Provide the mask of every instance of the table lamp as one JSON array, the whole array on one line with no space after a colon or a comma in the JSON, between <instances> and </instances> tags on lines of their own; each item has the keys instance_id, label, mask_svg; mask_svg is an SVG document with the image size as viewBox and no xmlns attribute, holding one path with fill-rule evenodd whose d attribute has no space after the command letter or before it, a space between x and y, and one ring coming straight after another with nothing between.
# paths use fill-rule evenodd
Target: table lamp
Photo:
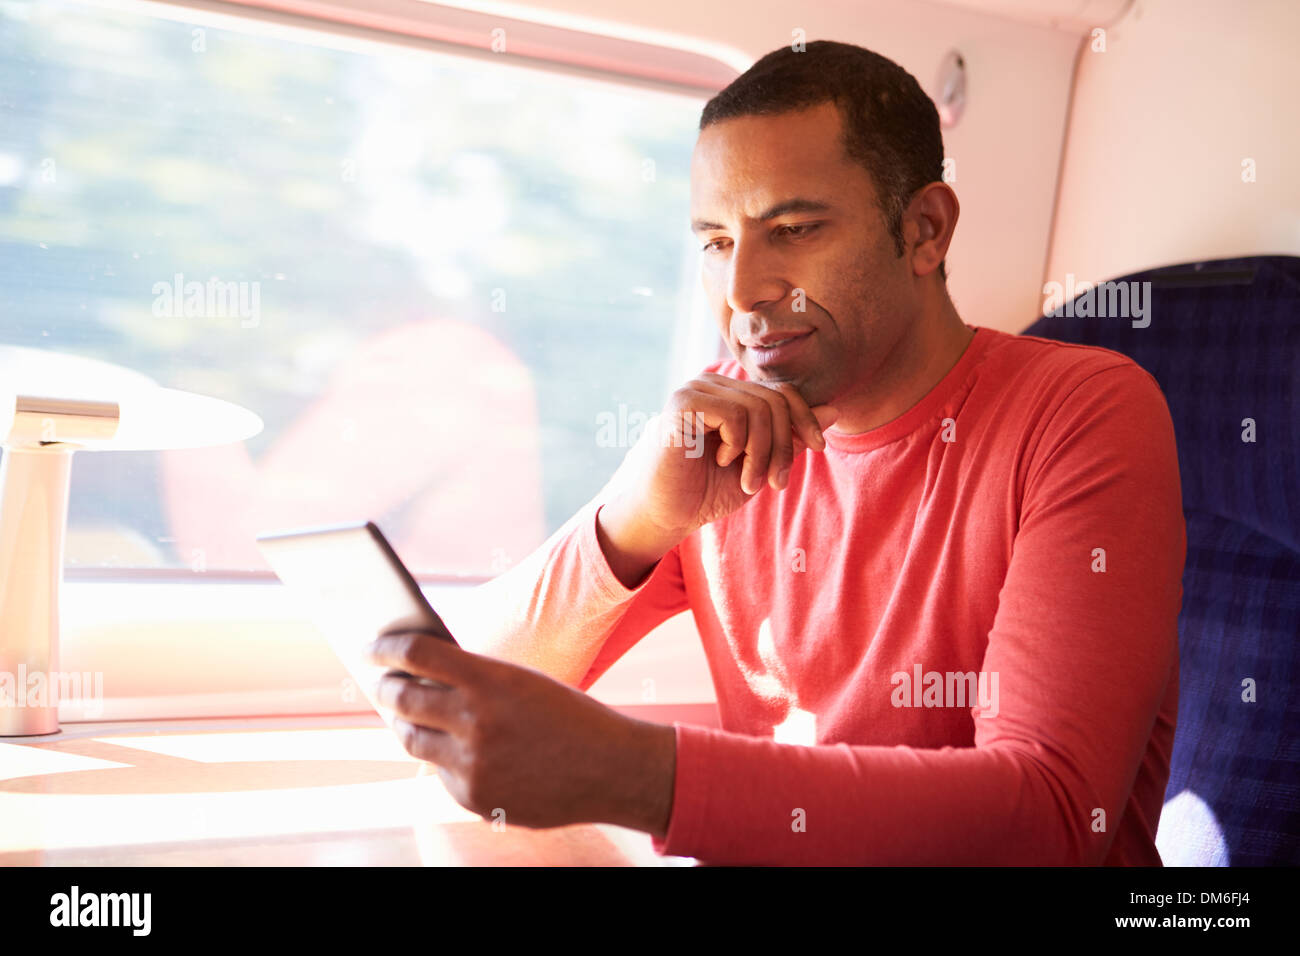
<instances>
[{"instance_id":1,"label":"table lamp","mask_svg":"<svg viewBox=\"0 0 1300 956\"><path fill-rule=\"evenodd\" d=\"M72 457L76 451L153 450L201 447L241 441L262 431L262 419L244 408L222 400L162 387L145 375L106 362L39 349L0 345L0 589L0 736L28 736L58 733L58 676L59 603ZM20 679L31 681L35 674L46 684L36 706L30 705Z\"/></svg>"}]
</instances>

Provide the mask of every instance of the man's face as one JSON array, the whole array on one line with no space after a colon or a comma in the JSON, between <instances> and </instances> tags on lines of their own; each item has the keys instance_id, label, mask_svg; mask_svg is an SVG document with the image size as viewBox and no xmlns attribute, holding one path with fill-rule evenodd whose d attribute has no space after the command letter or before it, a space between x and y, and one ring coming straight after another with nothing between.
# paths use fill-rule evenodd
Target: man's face
<instances>
[{"instance_id":1,"label":"man's face","mask_svg":"<svg viewBox=\"0 0 1300 956\"><path fill-rule=\"evenodd\" d=\"M692 161L692 226L702 247L702 277L710 308L730 349L754 382L792 382L811 406L850 399L866 390L919 309L909 259L897 257L868 171L844 155L839 110L830 102L806 110L771 116L738 117L713 124L701 132Z\"/></svg>"}]
</instances>

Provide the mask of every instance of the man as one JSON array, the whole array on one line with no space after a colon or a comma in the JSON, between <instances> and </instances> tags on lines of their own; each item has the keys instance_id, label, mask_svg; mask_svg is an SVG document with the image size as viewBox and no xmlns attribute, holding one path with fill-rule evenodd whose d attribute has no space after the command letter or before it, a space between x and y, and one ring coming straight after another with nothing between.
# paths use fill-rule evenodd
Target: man
<instances>
[{"instance_id":1,"label":"man","mask_svg":"<svg viewBox=\"0 0 1300 956\"><path fill-rule=\"evenodd\" d=\"M940 180L942 149L936 110L912 77L890 61L855 46L823 42L767 55L705 107L692 167L692 215L708 297L732 356L681 388L607 488L524 564L485 587L505 623L478 636L482 657L419 634L381 636L374 660L450 686L440 691L397 676L381 682L381 699L397 713L408 751L432 762L464 806L528 826L605 821L651 832L658 850L718 863L994 864L1152 864L1177 710L1177 630L1185 540L1172 422L1154 379L1117 353L969 327L945 292L944 260L959 214L954 191ZM660 726L623 717L580 693L637 640L672 613L693 611L714 679L723 729Z\"/></svg>"}]
</instances>

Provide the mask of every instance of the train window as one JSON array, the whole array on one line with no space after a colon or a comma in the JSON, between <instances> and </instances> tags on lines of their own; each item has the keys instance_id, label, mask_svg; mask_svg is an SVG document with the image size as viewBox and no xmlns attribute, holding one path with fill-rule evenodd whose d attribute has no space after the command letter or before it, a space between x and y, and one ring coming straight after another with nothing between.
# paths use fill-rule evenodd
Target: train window
<instances>
[{"instance_id":1,"label":"train window","mask_svg":"<svg viewBox=\"0 0 1300 956\"><path fill-rule=\"evenodd\" d=\"M528 553L597 491L636 435L609 426L658 409L671 385L696 285L694 249L686 228L689 157L703 96L523 65L509 58L391 44L146 4L0 1L0 340L113 361L176 387L236 401L263 416L265 431L245 444L200 450L79 455L74 466L66 560L68 568L178 569L210 573L265 570L252 538L261 530L370 518L379 522L418 574L486 577Z\"/></svg>"}]
</instances>

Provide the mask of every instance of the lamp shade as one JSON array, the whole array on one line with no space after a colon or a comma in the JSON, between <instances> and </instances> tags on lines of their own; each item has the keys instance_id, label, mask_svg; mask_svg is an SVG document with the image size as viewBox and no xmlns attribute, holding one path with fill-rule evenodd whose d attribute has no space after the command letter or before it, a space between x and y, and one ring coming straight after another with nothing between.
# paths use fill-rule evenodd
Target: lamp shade
<instances>
[{"instance_id":1,"label":"lamp shade","mask_svg":"<svg viewBox=\"0 0 1300 956\"><path fill-rule=\"evenodd\" d=\"M258 434L263 428L262 420L250 410L224 400L163 387L146 375L100 360L37 349L0 344L0 442L10 434L20 397L117 404L119 412L118 425L111 435L89 434L69 440L84 450L156 450L202 447L240 441Z\"/></svg>"}]
</instances>

